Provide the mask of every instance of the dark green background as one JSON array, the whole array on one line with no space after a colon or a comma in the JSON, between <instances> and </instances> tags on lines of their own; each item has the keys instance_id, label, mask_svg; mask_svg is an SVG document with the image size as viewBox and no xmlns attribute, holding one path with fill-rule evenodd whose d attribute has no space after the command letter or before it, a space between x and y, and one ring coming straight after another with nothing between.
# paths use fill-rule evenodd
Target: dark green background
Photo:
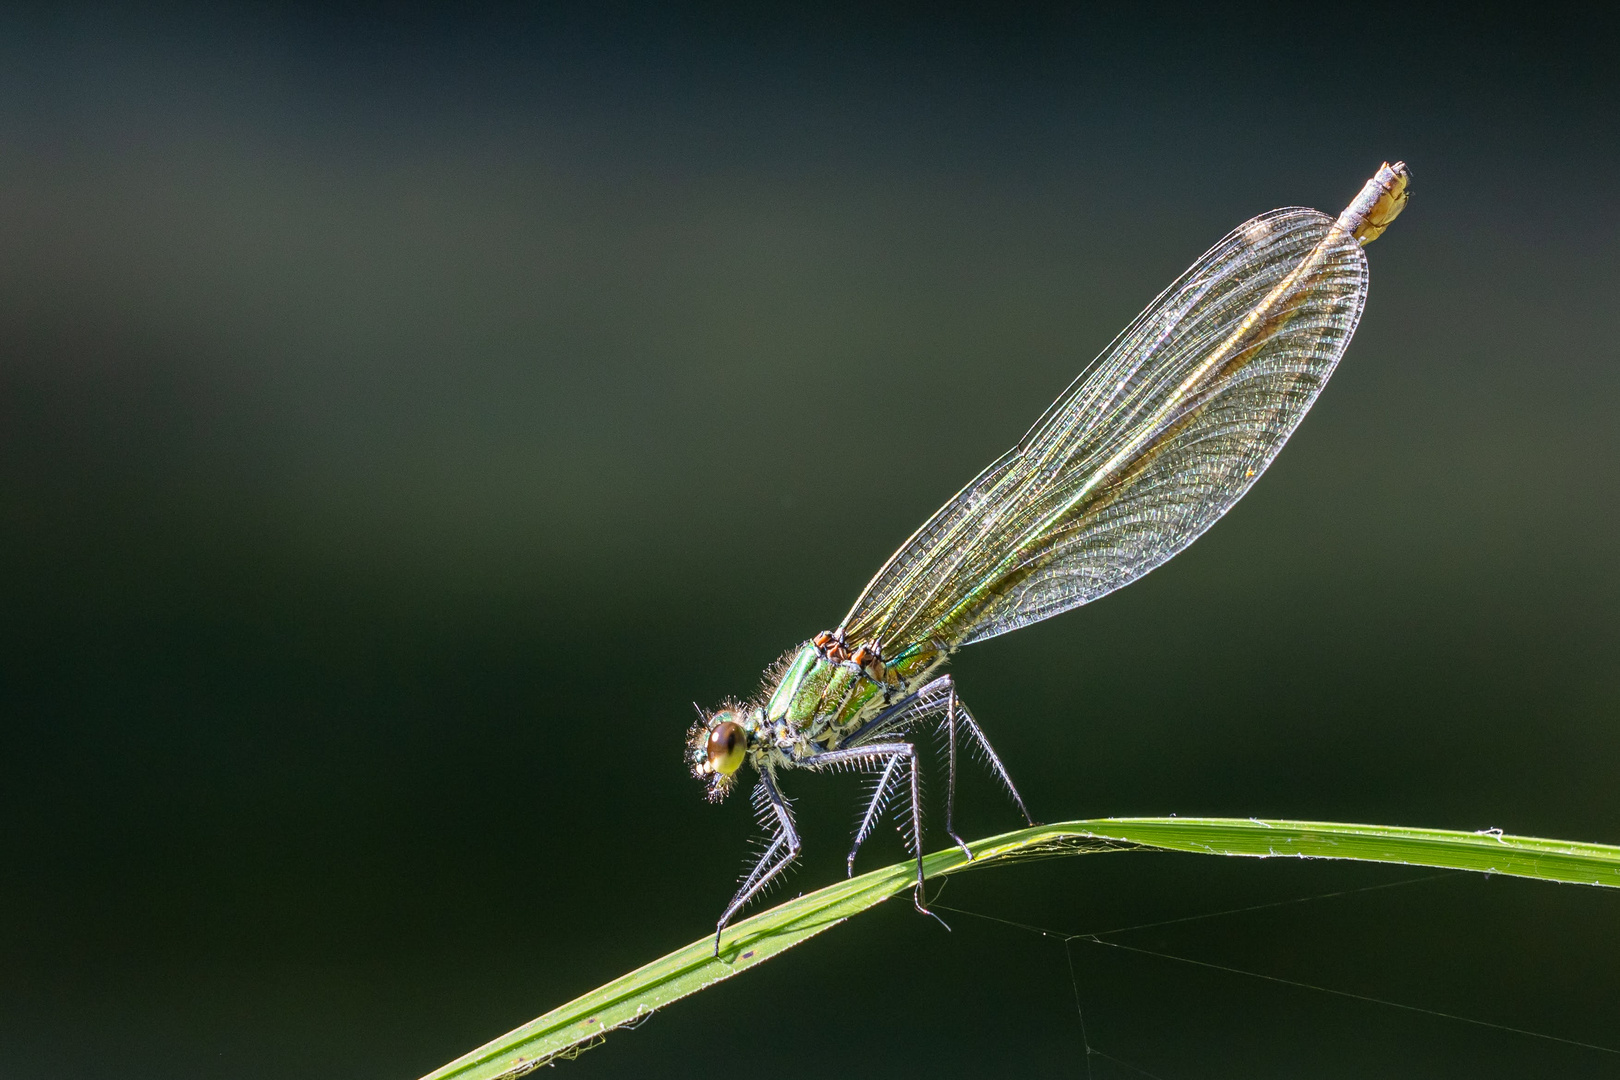
<instances>
[{"instance_id":1,"label":"dark green background","mask_svg":"<svg viewBox=\"0 0 1620 1080\"><path fill-rule=\"evenodd\" d=\"M7 17L0 45L0 1076L409 1078L712 927L748 849L746 802L707 807L679 757L692 706L747 692L780 651L831 625L890 549L1025 426L1146 301L1226 229L1275 205L1340 209L1384 158L1405 157L1418 178L1407 215L1372 249L1369 308L1338 376L1262 485L1204 539L1161 571L1094 606L968 651L954 670L1040 818L1156 813L1288 816L1517 832L1620 843L1620 681L1616 520L1620 216L1614 23L1538 6L1520 22L1343 6L1212 19L1192 8L1142 9L1129 21L1077 12L747 15L730 11L390 15L347 9ZM566 1065L577 1076L1084 1075L1075 990L1095 1048L1163 1077L1620 1075L1620 1057L1079 944L1075 984L1055 943L956 915L950 935L897 901ZM1459 877L1123 937L1140 946L1570 1038L1620 1047L1620 904L1593 889ZM1395 868L1115 855L966 876L946 902L1076 932L1417 877ZM850 778L791 777L810 847L788 894L839 875L857 790ZM970 834L1016 824L985 782L965 793ZM867 867L900 855L891 830L868 849ZM1096 1078L1135 1074L1098 1057Z\"/></svg>"}]
</instances>

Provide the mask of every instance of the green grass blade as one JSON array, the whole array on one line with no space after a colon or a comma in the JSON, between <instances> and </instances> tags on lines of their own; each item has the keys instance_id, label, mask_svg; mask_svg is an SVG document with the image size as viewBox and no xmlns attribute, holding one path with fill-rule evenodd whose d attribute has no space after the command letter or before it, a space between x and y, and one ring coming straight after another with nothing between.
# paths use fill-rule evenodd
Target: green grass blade
<instances>
[{"instance_id":1,"label":"green grass blade","mask_svg":"<svg viewBox=\"0 0 1620 1080\"><path fill-rule=\"evenodd\" d=\"M971 863L955 846L925 857L925 873L929 879L1017 859L1135 849L1170 850L1212 855L1346 859L1492 873L1558 882L1620 887L1620 847L1484 833L1311 822L1172 817L1096 819L1033 827L974 842ZM903 862L844 881L782 904L727 928L719 960L713 956L713 936L706 936L535 1019L429 1074L422 1080L504 1080L592 1047L609 1031L641 1019L654 1010L754 966L909 887L915 864Z\"/></svg>"}]
</instances>

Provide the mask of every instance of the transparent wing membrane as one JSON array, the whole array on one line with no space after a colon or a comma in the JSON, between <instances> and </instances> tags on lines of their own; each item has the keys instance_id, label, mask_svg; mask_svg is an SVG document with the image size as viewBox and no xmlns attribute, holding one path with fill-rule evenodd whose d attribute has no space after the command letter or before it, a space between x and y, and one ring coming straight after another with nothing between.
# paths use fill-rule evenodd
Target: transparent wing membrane
<instances>
[{"instance_id":1,"label":"transparent wing membrane","mask_svg":"<svg viewBox=\"0 0 1620 1080\"><path fill-rule=\"evenodd\" d=\"M849 642L880 641L890 657L915 643L935 641L951 646L979 641L1089 602L1142 576L1186 547L1242 497L1291 435L1325 384L1353 333L1366 297L1367 265L1359 242L1332 218L1311 209L1287 208L1256 217L1221 240L1139 315L1016 445L936 512L880 570L842 623Z\"/></svg>"}]
</instances>

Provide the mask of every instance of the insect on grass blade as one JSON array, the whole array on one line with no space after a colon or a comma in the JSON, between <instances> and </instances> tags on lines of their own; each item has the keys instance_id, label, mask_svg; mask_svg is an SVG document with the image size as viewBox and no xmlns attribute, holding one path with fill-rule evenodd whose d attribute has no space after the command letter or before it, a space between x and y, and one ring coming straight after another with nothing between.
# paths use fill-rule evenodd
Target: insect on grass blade
<instances>
[{"instance_id":1,"label":"insect on grass blade","mask_svg":"<svg viewBox=\"0 0 1620 1080\"><path fill-rule=\"evenodd\" d=\"M899 824L917 861L915 906L923 906L919 757L911 732L936 723L948 737L946 831L966 850L952 823L959 740L973 744L1024 816L1030 818L1007 770L942 667L955 650L1090 602L1143 576L1185 548L1229 510L1265 471L1321 392L1353 335L1368 294L1366 246L1387 229L1408 201L1410 173L1400 162L1384 165L1338 218L1305 208L1284 208L1256 216L1221 239L1157 297L1067 389L1013 448L986 468L924 523L879 570L838 626L795 648L768 671L758 696L702 713L688 735L688 760L714 802L728 795L747 763L757 776L756 804L771 839L718 922L715 948L728 921L796 859L802 847L778 773L853 767L879 775L848 860L850 866L887 798L902 794Z\"/></svg>"}]
</instances>

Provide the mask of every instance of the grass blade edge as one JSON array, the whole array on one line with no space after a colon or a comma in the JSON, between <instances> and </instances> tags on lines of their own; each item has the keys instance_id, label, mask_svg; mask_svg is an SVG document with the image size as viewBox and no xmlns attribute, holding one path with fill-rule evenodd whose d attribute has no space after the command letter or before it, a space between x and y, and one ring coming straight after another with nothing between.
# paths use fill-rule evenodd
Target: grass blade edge
<instances>
[{"instance_id":1,"label":"grass blade edge","mask_svg":"<svg viewBox=\"0 0 1620 1080\"><path fill-rule=\"evenodd\" d=\"M1226 856L1343 859L1502 874L1556 882L1620 888L1620 846L1506 835L1497 830L1474 832L1321 822L1216 818L1141 817L1081 820L1027 828L973 842L971 862L954 846L925 857L925 874L929 879L1017 859L1144 848ZM422 1080L507 1080L593 1047L612 1029L634 1025L657 1009L755 966L908 888L915 864L903 861L792 899L727 928L719 960L714 958L711 934L564 1004L426 1075Z\"/></svg>"}]
</instances>

